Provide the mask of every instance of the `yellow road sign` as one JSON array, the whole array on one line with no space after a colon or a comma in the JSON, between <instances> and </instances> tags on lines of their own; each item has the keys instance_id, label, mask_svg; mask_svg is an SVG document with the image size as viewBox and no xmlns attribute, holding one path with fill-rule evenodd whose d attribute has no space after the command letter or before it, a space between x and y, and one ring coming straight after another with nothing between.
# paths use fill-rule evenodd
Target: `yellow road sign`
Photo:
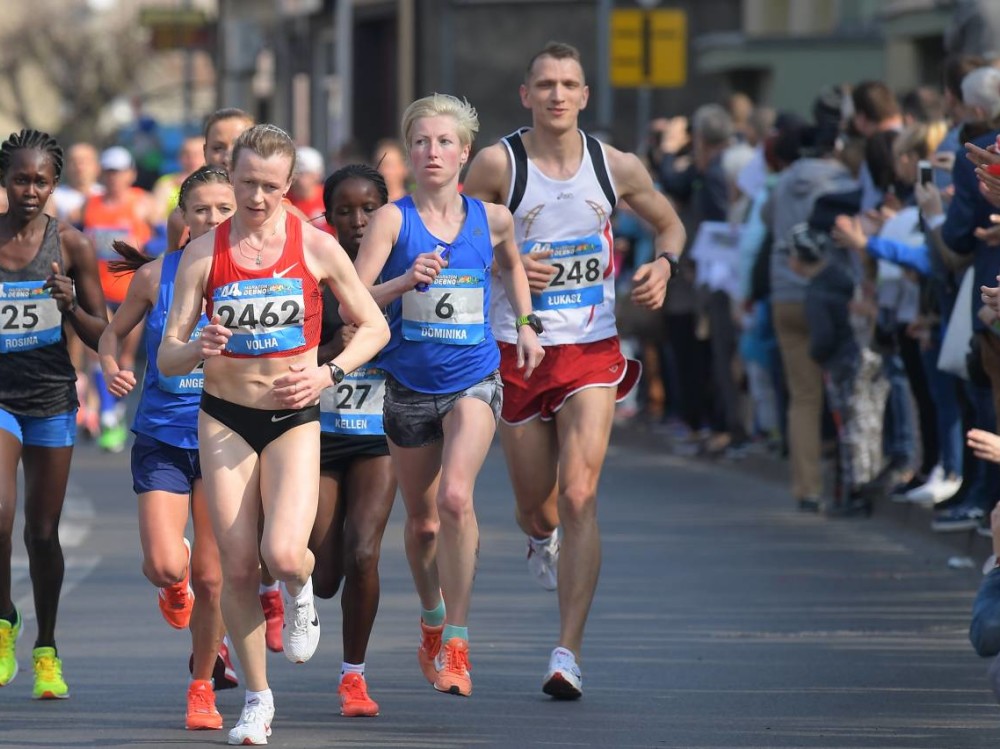
<instances>
[{"instance_id":1,"label":"yellow road sign","mask_svg":"<svg viewBox=\"0 0 1000 749\"><path fill-rule=\"evenodd\" d=\"M646 11L638 9L612 10L610 29L610 75L612 85L619 87L677 87L682 86L686 83L687 28L685 11L672 9Z\"/></svg>"}]
</instances>

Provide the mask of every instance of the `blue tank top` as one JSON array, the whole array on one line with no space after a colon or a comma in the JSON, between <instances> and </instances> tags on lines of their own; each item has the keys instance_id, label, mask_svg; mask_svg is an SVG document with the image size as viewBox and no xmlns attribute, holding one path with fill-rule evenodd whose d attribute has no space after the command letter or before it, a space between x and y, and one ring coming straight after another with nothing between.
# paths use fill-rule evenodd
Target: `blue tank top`
<instances>
[{"instance_id":1,"label":"blue tank top","mask_svg":"<svg viewBox=\"0 0 1000 749\"><path fill-rule=\"evenodd\" d=\"M204 380L201 364L193 373L169 378L158 371L157 356L174 291L175 278L182 253L178 251L163 256L159 290L155 304L147 315L145 339L147 362L143 380L143 387L133 426L133 432L145 435L175 447L190 449L198 449L197 431L199 406ZM191 336L195 338L209 321L203 314Z\"/></svg>"},{"instance_id":2,"label":"blue tank top","mask_svg":"<svg viewBox=\"0 0 1000 749\"><path fill-rule=\"evenodd\" d=\"M453 242L446 243L433 236L424 225L410 196L395 201L403 216L398 238L382 271L381 280L387 281L405 274L418 254L437 251L448 259L448 266L425 291L412 290L390 304L387 309L391 338L378 359L378 365L409 389L430 394L458 393L481 380L498 368L500 359L498 347L489 325L490 287L493 252L486 212L482 202L462 195L466 217L460 232Z\"/></svg>"}]
</instances>

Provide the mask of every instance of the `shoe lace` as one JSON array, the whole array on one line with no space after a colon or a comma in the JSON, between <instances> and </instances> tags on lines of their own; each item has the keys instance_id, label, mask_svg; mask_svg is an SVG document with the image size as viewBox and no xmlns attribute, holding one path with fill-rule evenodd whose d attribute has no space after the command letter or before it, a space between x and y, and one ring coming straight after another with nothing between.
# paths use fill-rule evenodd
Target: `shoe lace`
<instances>
[{"instance_id":1,"label":"shoe lace","mask_svg":"<svg viewBox=\"0 0 1000 749\"><path fill-rule=\"evenodd\" d=\"M298 630L304 630L308 627L312 614L313 607L308 603L296 604L295 615L295 628Z\"/></svg>"},{"instance_id":2,"label":"shoe lace","mask_svg":"<svg viewBox=\"0 0 1000 749\"><path fill-rule=\"evenodd\" d=\"M265 723L265 717L262 711L262 706L258 704L252 705L245 705L243 709L239 723L242 726L246 727L259 725L263 726Z\"/></svg>"},{"instance_id":3,"label":"shoe lace","mask_svg":"<svg viewBox=\"0 0 1000 749\"><path fill-rule=\"evenodd\" d=\"M61 665L58 658L50 655L46 655L37 658L35 665L35 670L39 679L44 682L53 682L61 679Z\"/></svg>"},{"instance_id":4,"label":"shoe lace","mask_svg":"<svg viewBox=\"0 0 1000 749\"><path fill-rule=\"evenodd\" d=\"M425 628L422 632L421 648L428 653L435 654L440 651L442 632L427 632Z\"/></svg>"},{"instance_id":5,"label":"shoe lace","mask_svg":"<svg viewBox=\"0 0 1000 749\"><path fill-rule=\"evenodd\" d=\"M163 588L163 596L170 608L181 609L185 607L187 603L188 592L186 583L182 581Z\"/></svg>"},{"instance_id":6,"label":"shoe lace","mask_svg":"<svg viewBox=\"0 0 1000 749\"><path fill-rule=\"evenodd\" d=\"M471 671L471 665L468 658L468 649L457 645L446 645L444 649L444 670L451 672L455 672L462 673Z\"/></svg>"},{"instance_id":7,"label":"shoe lace","mask_svg":"<svg viewBox=\"0 0 1000 749\"><path fill-rule=\"evenodd\" d=\"M213 712L215 706L211 690L204 688L199 688L190 691L189 696L189 706L193 712L204 713Z\"/></svg>"},{"instance_id":8,"label":"shoe lace","mask_svg":"<svg viewBox=\"0 0 1000 749\"><path fill-rule=\"evenodd\" d=\"M352 678L345 677L341 686L348 700L353 701L368 701L369 697L367 693L365 681L362 677Z\"/></svg>"}]
</instances>

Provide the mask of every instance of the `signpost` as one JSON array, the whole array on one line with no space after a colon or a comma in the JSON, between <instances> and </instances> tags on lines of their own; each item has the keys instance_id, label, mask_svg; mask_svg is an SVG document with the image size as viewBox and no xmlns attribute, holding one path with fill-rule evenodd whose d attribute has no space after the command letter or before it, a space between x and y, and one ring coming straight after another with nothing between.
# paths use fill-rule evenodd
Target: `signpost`
<instances>
[{"instance_id":1,"label":"signpost","mask_svg":"<svg viewBox=\"0 0 1000 749\"><path fill-rule=\"evenodd\" d=\"M685 85L687 77L687 15L682 9L658 9L659 0L638 0L642 8L620 9L612 10L610 16L609 72L611 84L618 88L637 88L637 121L638 143L640 146L651 115L651 89L678 87Z\"/></svg>"}]
</instances>

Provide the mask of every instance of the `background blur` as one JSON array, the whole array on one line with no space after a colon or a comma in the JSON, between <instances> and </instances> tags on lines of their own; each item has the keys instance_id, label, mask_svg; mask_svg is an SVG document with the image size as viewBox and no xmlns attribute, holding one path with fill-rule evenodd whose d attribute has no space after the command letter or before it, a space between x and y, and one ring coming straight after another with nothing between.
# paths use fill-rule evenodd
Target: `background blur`
<instances>
[{"instance_id":1,"label":"background blur","mask_svg":"<svg viewBox=\"0 0 1000 749\"><path fill-rule=\"evenodd\" d=\"M592 93L582 126L604 132L627 151L637 147L641 126L651 118L685 112L739 90L758 103L804 114L820 85L871 78L884 80L895 91L939 81L944 50L989 53L998 28L999 2L950 0L250 0L35 0L5 3L0 23L0 134L26 125L56 134L62 142L128 143L138 159L171 159L184 133L198 133L203 116L218 107L235 105L289 130L300 144L310 143L328 156L345 150L368 154L378 139L395 135L400 113L410 100L435 90L465 96L479 109L483 127L479 143L487 143L525 122L516 91L528 57L552 38L580 47Z\"/></svg>"}]
</instances>

